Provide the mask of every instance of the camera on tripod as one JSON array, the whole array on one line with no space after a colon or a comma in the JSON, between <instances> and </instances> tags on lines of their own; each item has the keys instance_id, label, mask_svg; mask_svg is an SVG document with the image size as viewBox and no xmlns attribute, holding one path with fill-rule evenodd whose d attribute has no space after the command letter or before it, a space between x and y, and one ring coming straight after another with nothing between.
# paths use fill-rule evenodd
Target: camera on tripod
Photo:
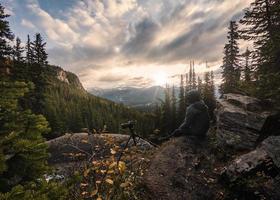
<instances>
[{"instance_id":1,"label":"camera on tripod","mask_svg":"<svg viewBox=\"0 0 280 200\"><path fill-rule=\"evenodd\" d=\"M133 120L131 120L125 123L120 124L121 128L123 129L127 129L127 128L131 130L134 129L135 125L136 125L137 121Z\"/></svg>"}]
</instances>

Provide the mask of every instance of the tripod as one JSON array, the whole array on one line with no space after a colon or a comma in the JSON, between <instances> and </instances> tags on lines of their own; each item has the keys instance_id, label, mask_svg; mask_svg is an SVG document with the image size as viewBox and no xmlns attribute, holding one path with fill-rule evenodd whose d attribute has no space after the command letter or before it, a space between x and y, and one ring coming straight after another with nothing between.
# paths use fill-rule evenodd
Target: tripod
<instances>
[{"instance_id":1,"label":"tripod","mask_svg":"<svg viewBox=\"0 0 280 200\"><path fill-rule=\"evenodd\" d=\"M117 167L122 157L125 150L128 146L131 139L132 139L135 147L137 144L136 138L142 139L143 140L147 142L153 146L156 147L157 147L159 146L145 139L137 134L136 133L134 129L134 127L129 127L130 135L130 136L127 141L117 161Z\"/></svg>"}]
</instances>

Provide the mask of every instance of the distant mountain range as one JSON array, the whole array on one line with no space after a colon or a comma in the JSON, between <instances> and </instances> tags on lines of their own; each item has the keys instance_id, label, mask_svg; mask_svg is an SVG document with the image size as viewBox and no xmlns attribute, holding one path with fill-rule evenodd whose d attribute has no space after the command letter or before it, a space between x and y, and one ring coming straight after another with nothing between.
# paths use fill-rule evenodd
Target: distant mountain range
<instances>
[{"instance_id":1,"label":"distant mountain range","mask_svg":"<svg viewBox=\"0 0 280 200\"><path fill-rule=\"evenodd\" d=\"M93 94L93 95L107 99L117 103L123 104L130 107L136 108L139 110L147 110L147 108L152 108L155 104L160 103L161 100L164 100L164 96L165 96L164 92L165 88L160 86L155 86L147 88L123 87L107 89L96 88L89 90L89 93ZM215 93L216 98L220 98L220 94L218 90L219 86L216 86ZM179 93L179 89L177 86L175 89L175 93L178 98Z\"/></svg>"},{"instance_id":2,"label":"distant mountain range","mask_svg":"<svg viewBox=\"0 0 280 200\"><path fill-rule=\"evenodd\" d=\"M97 89L99 88L91 89L89 92L97 96L113 101L117 103L121 103L128 106L136 108L150 107L164 99L164 88L160 86L152 86L154 87L145 88L123 87L124 88L103 89Z\"/></svg>"}]
</instances>

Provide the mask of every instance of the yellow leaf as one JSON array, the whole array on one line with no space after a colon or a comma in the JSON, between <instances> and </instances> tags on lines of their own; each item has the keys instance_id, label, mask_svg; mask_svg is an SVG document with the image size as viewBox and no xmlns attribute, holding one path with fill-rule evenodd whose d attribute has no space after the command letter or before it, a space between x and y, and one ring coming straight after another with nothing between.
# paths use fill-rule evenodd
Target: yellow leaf
<instances>
[{"instance_id":1,"label":"yellow leaf","mask_svg":"<svg viewBox=\"0 0 280 200\"><path fill-rule=\"evenodd\" d=\"M109 169L111 169L116 166L117 162L112 162L114 163L110 164Z\"/></svg>"},{"instance_id":2,"label":"yellow leaf","mask_svg":"<svg viewBox=\"0 0 280 200\"><path fill-rule=\"evenodd\" d=\"M102 182L100 181L96 181L96 184L100 184Z\"/></svg>"},{"instance_id":3,"label":"yellow leaf","mask_svg":"<svg viewBox=\"0 0 280 200\"><path fill-rule=\"evenodd\" d=\"M99 197L95 200L103 200L101 199L103 198Z\"/></svg>"},{"instance_id":4,"label":"yellow leaf","mask_svg":"<svg viewBox=\"0 0 280 200\"><path fill-rule=\"evenodd\" d=\"M80 185L81 187L85 187L89 185L86 183L81 183Z\"/></svg>"},{"instance_id":5,"label":"yellow leaf","mask_svg":"<svg viewBox=\"0 0 280 200\"><path fill-rule=\"evenodd\" d=\"M88 170L85 170L83 174L85 178L86 177L87 177L90 171L90 169L86 169Z\"/></svg>"},{"instance_id":6,"label":"yellow leaf","mask_svg":"<svg viewBox=\"0 0 280 200\"><path fill-rule=\"evenodd\" d=\"M120 161L118 167L120 172L123 173L126 169L126 164L122 161Z\"/></svg>"},{"instance_id":7,"label":"yellow leaf","mask_svg":"<svg viewBox=\"0 0 280 200\"><path fill-rule=\"evenodd\" d=\"M116 154L116 151L112 149L111 150L111 154L114 155Z\"/></svg>"},{"instance_id":8,"label":"yellow leaf","mask_svg":"<svg viewBox=\"0 0 280 200\"><path fill-rule=\"evenodd\" d=\"M88 140L84 139L80 141L83 143L89 143Z\"/></svg>"},{"instance_id":9,"label":"yellow leaf","mask_svg":"<svg viewBox=\"0 0 280 200\"><path fill-rule=\"evenodd\" d=\"M113 185L114 182L112 181L114 180L108 179L104 180L109 184Z\"/></svg>"},{"instance_id":10,"label":"yellow leaf","mask_svg":"<svg viewBox=\"0 0 280 200\"><path fill-rule=\"evenodd\" d=\"M129 182L124 182L126 183L123 183L119 186L122 188L128 187L129 186Z\"/></svg>"},{"instance_id":11,"label":"yellow leaf","mask_svg":"<svg viewBox=\"0 0 280 200\"><path fill-rule=\"evenodd\" d=\"M114 170L108 170L107 174L108 173L109 174L113 174L114 172Z\"/></svg>"},{"instance_id":12,"label":"yellow leaf","mask_svg":"<svg viewBox=\"0 0 280 200\"><path fill-rule=\"evenodd\" d=\"M85 192L82 192L82 194L83 196L88 194L86 193L88 192L83 191Z\"/></svg>"},{"instance_id":13,"label":"yellow leaf","mask_svg":"<svg viewBox=\"0 0 280 200\"><path fill-rule=\"evenodd\" d=\"M96 190L92 191L90 195L91 197L95 196L98 192L97 188Z\"/></svg>"}]
</instances>

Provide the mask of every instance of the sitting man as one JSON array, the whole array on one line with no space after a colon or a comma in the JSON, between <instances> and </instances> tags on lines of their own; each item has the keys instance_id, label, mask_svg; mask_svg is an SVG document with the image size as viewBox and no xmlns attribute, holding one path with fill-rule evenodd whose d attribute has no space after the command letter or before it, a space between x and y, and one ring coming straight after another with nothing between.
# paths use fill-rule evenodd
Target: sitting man
<instances>
[{"instance_id":1,"label":"sitting man","mask_svg":"<svg viewBox=\"0 0 280 200\"><path fill-rule=\"evenodd\" d=\"M192 90L187 93L187 102L190 104L187 108L185 117L184 121L180 126L179 128L175 130L172 134L167 137L162 140L164 140L168 139L172 137L176 137L184 135L186 136L190 136L194 138L199 140L199 141L204 139L209 129L210 124L210 120L208 110L208 108L201 98L201 97L200 93L196 90Z\"/></svg>"}]
</instances>

